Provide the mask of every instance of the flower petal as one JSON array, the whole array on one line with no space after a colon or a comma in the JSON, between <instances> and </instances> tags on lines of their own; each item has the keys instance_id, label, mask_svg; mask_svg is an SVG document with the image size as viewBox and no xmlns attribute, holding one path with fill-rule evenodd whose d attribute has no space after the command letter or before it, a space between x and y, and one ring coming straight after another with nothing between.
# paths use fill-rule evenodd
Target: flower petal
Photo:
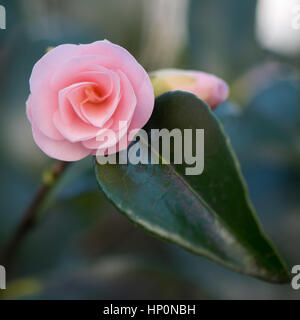
<instances>
[{"instance_id":1,"label":"flower petal","mask_svg":"<svg viewBox=\"0 0 300 320\"><path fill-rule=\"evenodd\" d=\"M86 55L84 56L74 56L70 58L58 69L56 69L51 78L50 84L53 89L58 90L69 86L77 82L81 82L89 79L82 80L82 73L91 71L100 72L106 72L111 70L104 67L109 59L108 57L102 57L98 55Z\"/></svg>"},{"instance_id":2,"label":"flower petal","mask_svg":"<svg viewBox=\"0 0 300 320\"><path fill-rule=\"evenodd\" d=\"M79 46L72 44L64 44L58 46L51 50L42 57L34 66L29 80L31 93L36 90L39 90L41 83L42 85L45 81L48 82L49 78L54 71L60 69L61 65L67 61L70 57L75 56L79 54Z\"/></svg>"},{"instance_id":3,"label":"flower petal","mask_svg":"<svg viewBox=\"0 0 300 320\"><path fill-rule=\"evenodd\" d=\"M140 86L138 91L136 92L137 104L134 112L129 130L138 129L142 128L148 121L150 118L153 111L154 105L154 97L153 88L150 80L147 74L146 75Z\"/></svg>"},{"instance_id":4,"label":"flower petal","mask_svg":"<svg viewBox=\"0 0 300 320\"><path fill-rule=\"evenodd\" d=\"M53 121L52 121L54 113L58 110L58 98L56 94L50 90L46 87L42 87L37 91L31 95L30 101L27 102L30 103L30 110L32 123L35 123L41 132L45 135L52 139L58 140L62 140L63 138L62 136L54 125Z\"/></svg>"},{"instance_id":5,"label":"flower petal","mask_svg":"<svg viewBox=\"0 0 300 320\"><path fill-rule=\"evenodd\" d=\"M125 122L128 127L132 119L137 103L137 101L135 93L132 86L127 77L121 70L116 71L118 72L120 78L121 86L121 98L118 106L116 110L112 116L113 121L114 121L112 126L111 127L112 130L118 131L120 128L121 122Z\"/></svg>"},{"instance_id":6,"label":"flower petal","mask_svg":"<svg viewBox=\"0 0 300 320\"><path fill-rule=\"evenodd\" d=\"M82 159L91 153L91 151L83 146L80 142L76 143L72 143L65 140L59 141L51 139L45 135L34 125L32 125L33 138L40 149L50 157L60 160L65 161L76 161Z\"/></svg>"},{"instance_id":7,"label":"flower petal","mask_svg":"<svg viewBox=\"0 0 300 320\"><path fill-rule=\"evenodd\" d=\"M89 140L83 142L84 146L88 148L95 149L102 148L100 149L108 148L120 141L124 136L127 132L130 126L132 117L134 113L136 106L137 100L133 89L128 79L122 71L118 70L120 78L122 89L121 87L122 93L121 98L118 106L115 112L111 118L113 122L109 129L116 133L116 141L107 141L104 139L106 136L106 131L99 133L96 137ZM129 144L126 141L126 145L123 149Z\"/></svg>"},{"instance_id":8,"label":"flower petal","mask_svg":"<svg viewBox=\"0 0 300 320\"><path fill-rule=\"evenodd\" d=\"M74 111L71 105L68 106L69 114L69 119L73 120L67 123L62 120L59 110L54 115L54 123L56 127L63 136L65 138L71 142L77 142L90 139L94 137L99 133L99 129L84 122L80 119Z\"/></svg>"},{"instance_id":9,"label":"flower petal","mask_svg":"<svg viewBox=\"0 0 300 320\"><path fill-rule=\"evenodd\" d=\"M59 105L59 109L61 117L62 120L67 123L71 123L71 122L73 118L69 116L69 102L73 108L73 109L78 116L83 121L87 123L89 123L82 114L80 108L80 102L84 100L86 97L84 92L84 88L88 87L86 86L92 86L97 84L93 82L81 82L72 85L63 89L59 91L58 95Z\"/></svg>"},{"instance_id":10,"label":"flower petal","mask_svg":"<svg viewBox=\"0 0 300 320\"><path fill-rule=\"evenodd\" d=\"M98 103L87 102L83 104L81 104L80 108L81 112L85 118L93 125L100 128L103 127L107 120L109 120L117 108L120 100L120 79L118 75L114 72L110 72L110 76L112 81L112 90L109 97L108 96L105 100Z\"/></svg>"}]
</instances>

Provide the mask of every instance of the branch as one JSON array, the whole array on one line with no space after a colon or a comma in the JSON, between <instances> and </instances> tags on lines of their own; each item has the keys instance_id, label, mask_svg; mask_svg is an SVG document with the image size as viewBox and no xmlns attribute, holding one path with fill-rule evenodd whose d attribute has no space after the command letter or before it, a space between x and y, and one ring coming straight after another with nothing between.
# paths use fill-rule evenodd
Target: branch
<instances>
[{"instance_id":1,"label":"branch","mask_svg":"<svg viewBox=\"0 0 300 320\"><path fill-rule=\"evenodd\" d=\"M11 263L23 241L26 236L29 232L34 226L37 220L39 213L40 208L51 191L57 183L66 168L69 164L69 162L58 161L52 170L48 171L44 176L43 182L29 206L25 212L22 219L20 223L16 229L13 235L5 247L2 254L0 259L0 263L6 267Z\"/></svg>"}]
</instances>

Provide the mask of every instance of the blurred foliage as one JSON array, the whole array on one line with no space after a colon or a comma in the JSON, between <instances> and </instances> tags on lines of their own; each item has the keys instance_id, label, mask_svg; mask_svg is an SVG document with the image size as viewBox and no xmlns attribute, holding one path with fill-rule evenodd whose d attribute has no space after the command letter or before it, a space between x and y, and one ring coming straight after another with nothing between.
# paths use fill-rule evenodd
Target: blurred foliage
<instances>
[{"instance_id":1,"label":"blurred foliage","mask_svg":"<svg viewBox=\"0 0 300 320\"><path fill-rule=\"evenodd\" d=\"M7 270L9 280L7 292L2 292L1 298L91 299L102 298L159 298L300 299L300 292L292 289L289 284L282 286L274 285L234 273L202 258L190 254L170 244L155 239L128 222L98 190L93 174L91 158L73 165L59 190L47 207L47 212L22 247L12 269ZM255 39L254 24L256 1L250 0L190 0L188 40L185 51L177 65L170 67L187 67L217 74L229 82L232 88L231 99L215 110L230 137L248 184L250 195L265 230L290 266L300 263L300 222L299 107L299 66L300 57L285 58L261 49ZM139 32L142 22L140 0L83 1L73 0L56 1L52 0L9 0L0 2L7 8L7 31L0 30L0 104L1 144L0 173L1 177L0 250L13 231L40 182L42 171L51 161L34 145L29 124L25 115L25 101L29 92L28 79L33 65L47 47L66 42L85 43L105 38L125 46L138 58L143 41ZM277 68L266 68L270 63Z\"/></svg>"}]
</instances>

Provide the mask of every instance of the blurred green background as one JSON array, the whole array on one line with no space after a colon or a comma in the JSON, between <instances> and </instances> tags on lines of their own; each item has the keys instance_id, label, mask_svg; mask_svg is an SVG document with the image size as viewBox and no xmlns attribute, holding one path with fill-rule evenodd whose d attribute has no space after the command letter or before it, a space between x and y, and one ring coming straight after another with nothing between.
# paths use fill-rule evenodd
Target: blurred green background
<instances>
[{"instance_id":1,"label":"blurred green background","mask_svg":"<svg viewBox=\"0 0 300 320\"><path fill-rule=\"evenodd\" d=\"M290 267L300 263L300 75L300 31L292 28L289 8L279 10L288 19L277 19L274 9L279 1L229 0L84 0L1 0L0 4L5 6L7 14L7 30L0 30L0 124L1 128L0 251L11 235L40 183L42 171L53 162L36 147L32 138L30 125L25 114L25 102L29 93L28 81L33 65L44 54L46 47L66 43L86 43L106 38L127 48L148 71L168 67L190 68L214 73L227 81L231 88L230 99L215 111L226 129L241 163L243 173L247 181L251 197L264 228ZM92 158L72 164L39 223L26 239L8 273L8 290L1 292L1 298L24 299L220 299L300 299L300 291L293 290L290 285L274 285L231 272L209 261L150 236L127 221L113 206L98 189L92 170Z\"/></svg>"}]
</instances>

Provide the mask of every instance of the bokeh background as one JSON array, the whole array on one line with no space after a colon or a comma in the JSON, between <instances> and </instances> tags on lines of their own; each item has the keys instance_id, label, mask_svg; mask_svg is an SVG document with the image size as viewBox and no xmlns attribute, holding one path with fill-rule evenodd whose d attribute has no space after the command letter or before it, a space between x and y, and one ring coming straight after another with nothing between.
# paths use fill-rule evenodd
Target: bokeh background
<instances>
[{"instance_id":1,"label":"bokeh background","mask_svg":"<svg viewBox=\"0 0 300 320\"><path fill-rule=\"evenodd\" d=\"M300 125L300 29L292 23L295 15L290 6L300 4L298 0L112 0L25 0L1 0L0 4L7 8L7 30L0 30L0 143L1 147L0 168L0 251L15 229L40 182L42 171L54 162L34 145L29 124L25 114L25 102L29 93L28 81L33 65L43 54L47 47L65 43L86 43L106 38L127 48L149 71L169 67L191 68L217 74L228 82L231 88L230 99L215 111L230 137L249 187L250 195L265 230L290 267L300 263ZM59 188L52 196L38 224L23 243L13 264L7 272L9 277L8 290L1 292L1 298L18 299L222 299L300 299L300 291L293 290L290 285L275 285L234 273L203 258L191 254L175 246L156 239L128 222L98 190L92 168L92 158L72 164Z\"/></svg>"}]
</instances>

